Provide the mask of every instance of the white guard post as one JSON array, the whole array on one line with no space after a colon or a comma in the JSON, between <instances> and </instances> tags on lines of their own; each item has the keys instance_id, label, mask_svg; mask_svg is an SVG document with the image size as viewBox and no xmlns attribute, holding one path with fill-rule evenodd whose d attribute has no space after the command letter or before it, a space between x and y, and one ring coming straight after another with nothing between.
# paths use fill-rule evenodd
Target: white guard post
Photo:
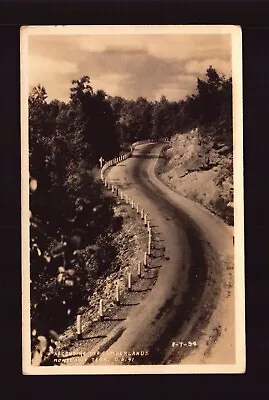
<instances>
[{"instance_id":1,"label":"white guard post","mask_svg":"<svg viewBox=\"0 0 269 400\"><path fill-rule=\"evenodd\" d=\"M145 252L144 255L144 267L147 267L147 252Z\"/></svg>"},{"instance_id":2,"label":"white guard post","mask_svg":"<svg viewBox=\"0 0 269 400\"><path fill-rule=\"evenodd\" d=\"M103 305L103 301L104 300L100 299L99 308L99 317L102 322L104 320Z\"/></svg>"},{"instance_id":3,"label":"white guard post","mask_svg":"<svg viewBox=\"0 0 269 400\"><path fill-rule=\"evenodd\" d=\"M77 339L80 339L78 340L82 339L82 327L81 320L81 316L79 313L77 316Z\"/></svg>"},{"instance_id":4,"label":"white guard post","mask_svg":"<svg viewBox=\"0 0 269 400\"><path fill-rule=\"evenodd\" d=\"M138 277L141 277L141 261L139 261L138 264Z\"/></svg>"},{"instance_id":5,"label":"white guard post","mask_svg":"<svg viewBox=\"0 0 269 400\"><path fill-rule=\"evenodd\" d=\"M132 275L129 271L128 273L128 291L131 291L132 285Z\"/></svg>"}]
</instances>

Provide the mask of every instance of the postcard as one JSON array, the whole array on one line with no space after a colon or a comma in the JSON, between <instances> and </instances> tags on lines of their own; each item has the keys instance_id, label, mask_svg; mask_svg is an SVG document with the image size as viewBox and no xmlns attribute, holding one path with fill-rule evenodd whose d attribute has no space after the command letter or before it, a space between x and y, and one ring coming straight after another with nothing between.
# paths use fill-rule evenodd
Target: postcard
<instances>
[{"instance_id":1,"label":"postcard","mask_svg":"<svg viewBox=\"0 0 269 400\"><path fill-rule=\"evenodd\" d=\"M167 25L97 26L25 26L21 29L22 264L22 370L25 375L98 374L129 374L244 373L246 368L245 327L243 160L242 89L242 40L240 27L224 25Z\"/></svg>"}]
</instances>

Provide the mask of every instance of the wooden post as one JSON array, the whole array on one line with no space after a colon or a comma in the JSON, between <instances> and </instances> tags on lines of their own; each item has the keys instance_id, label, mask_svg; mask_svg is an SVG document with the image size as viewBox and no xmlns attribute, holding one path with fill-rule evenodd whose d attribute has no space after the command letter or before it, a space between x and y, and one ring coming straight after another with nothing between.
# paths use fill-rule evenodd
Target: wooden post
<instances>
[{"instance_id":1,"label":"wooden post","mask_svg":"<svg viewBox=\"0 0 269 400\"><path fill-rule=\"evenodd\" d=\"M139 261L138 264L138 277L141 277L141 261Z\"/></svg>"},{"instance_id":2,"label":"wooden post","mask_svg":"<svg viewBox=\"0 0 269 400\"><path fill-rule=\"evenodd\" d=\"M141 219L144 219L144 209L142 207L141 212Z\"/></svg>"},{"instance_id":3,"label":"wooden post","mask_svg":"<svg viewBox=\"0 0 269 400\"><path fill-rule=\"evenodd\" d=\"M120 304L119 293L119 285L117 281L116 285L115 290L116 304L118 305Z\"/></svg>"},{"instance_id":4,"label":"wooden post","mask_svg":"<svg viewBox=\"0 0 269 400\"><path fill-rule=\"evenodd\" d=\"M106 178L104 182L105 186L106 188L107 186L107 182Z\"/></svg>"},{"instance_id":5,"label":"wooden post","mask_svg":"<svg viewBox=\"0 0 269 400\"><path fill-rule=\"evenodd\" d=\"M139 213L139 205L137 203L136 209L138 215Z\"/></svg>"},{"instance_id":6,"label":"wooden post","mask_svg":"<svg viewBox=\"0 0 269 400\"><path fill-rule=\"evenodd\" d=\"M128 272L128 291L131 291L132 283L131 278L132 276L130 272Z\"/></svg>"},{"instance_id":7,"label":"wooden post","mask_svg":"<svg viewBox=\"0 0 269 400\"><path fill-rule=\"evenodd\" d=\"M82 329L81 320L81 316L79 313L77 316L77 338L78 340L82 339Z\"/></svg>"},{"instance_id":8,"label":"wooden post","mask_svg":"<svg viewBox=\"0 0 269 400\"><path fill-rule=\"evenodd\" d=\"M99 308L99 317L102 322L104 320L103 307L103 301L104 300L100 299Z\"/></svg>"},{"instance_id":9,"label":"wooden post","mask_svg":"<svg viewBox=\"0 0 269 400\"><path fill-rule=\"evenodd\" d=\"M144 225L147 226L147 215L145 212L144 217Z\"/></svg>"},{"instance_id":10,"label":"wooden post","mask_svg":"<svg viewBox=\"0 0 269 400\"><path fill-rule=\"evenodd\" d=\"M112 185L112 193L114 193L114 185Z\"/></svg>"},{"instance_id":11,"label":"wooden post","mask_svg":"<svg viewBox=\"0 0 269 400\"><path fill-rule=\"evenodd\" d=\"M144 267L147 267L147 252L145 252L144 255Z\"/></svg>"},{"instance_id":12,"label":"wooden post","mask_svg":"<svg viewBox=\"0 0 269 400\"><path fill-rule=\"evenodd\" d=\"M132 210L134 207L134 200L132 199L131 204Z\"/></svg>"},{"instance_id":13,"label":"wooden post","mask_svg":"<svg viewBox=\"0 0 269 400\"><path fill-rule=\"evenodd\" d=\"M150 257L151 253L151 238L149 235L148 242L148 249L147 253Z\"/></svg>"},{"instance_id":14,"label":"wooden post","mask_svg":"<svg viewBox=\"0 0 269 400\"><path fill-rule=\"evenodd\" d=\"M125 197L126 204L128 204L128 196L126 194Z\"/></svg>"},{"instance_id":15,"label":"wooden post","mask_svg":"<svg viewBox=\"0 0 269 400\"><path fill-rule=\"evenodd\" d=\"M121 192L120 197L122 201L123 199L123 193L121 189Z\"/></svg>"},{"instance_id":16,"label":"wooden post","mask_svg":"<svg viewBox=\"0 0 269 400\"><path fill-rule=\"evenodd\" d=\"M147 225L148 231L151 235L151 232L150 221L148 220Z\"/></svg>"},{"instance_id":17,"label":"wooden post","mask_svg":"<svg viewBox=\"0 0 269 400\"><path fill-rule=\"evenodd\" d=\"M104 161L103 157L100 157L99 161L100 163L100 168L104 167L103 166L103 161Z\"/></svg>"}]
</instances>

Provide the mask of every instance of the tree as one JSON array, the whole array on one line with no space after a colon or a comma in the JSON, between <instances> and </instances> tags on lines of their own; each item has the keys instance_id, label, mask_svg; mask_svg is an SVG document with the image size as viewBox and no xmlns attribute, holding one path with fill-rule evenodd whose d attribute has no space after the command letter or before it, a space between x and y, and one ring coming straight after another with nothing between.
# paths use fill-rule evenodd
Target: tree
<instances>
[{"instance_id":1,"label":"tree","mask_svg":"<svg viewBox=\"0 0 269 400\"><path fill-rule=\"evenodd\" d=\"M206 75L207 79L205 81L198 78L197 81L197 92L198 90L197 102L199 115L198 117L202 125L209 125L218 119L220 114L221 106L223 102L223 83L225 82L219 75L215 69L211 66L206 70Z\"/></svg>"},{"instance_id":2,"label":"tree","mask_svg":"<svg viewBox=\"0 0 269 400\"><path fill-rule=\"evenodd\" d=\"M81 107L80 114L84 123L82 130L82 134L85 142L88 146L87 148L89 160L92 165L98 164L98 160L102 155L105 159L109 159L116 155L119 150L119 146L116 134L116 122L110 102L106 98L107 96L105 92L99 89L95 94L90 84L90 79L87 75L78 80L72 81L71 95L70 95L72 107Z\"/></svg>"},{"instance_id":3,"label":"tree","mask_svg":"<svg viewBox=\"0 0 269 400\"><path fill-rule=\"evenodd\" d=\"M72 80L72 85L73 85L70 89L70 99L74 101L81 101L82 104L85 97L85 95L89 95L89 96L93 95L93 89L90 83L90 77L86 75L81 78L82 79L76 80Z\"/></svg>"},{"instance_id":4,"label":"tree","mask_svg":"<svg viewBox=\"0 0 269 400\"><path fill-rule=\"evenodd\" d=\"M178 119L179 107L178 103L174 102L169 102L165 96L161 96L160 102L155 102L152 113L153 128L152 129L152 135L151 135L153 139L158 139L167 137L170 138L176 132L179 127L179 121Z\"/></svg>"}]
</instances>

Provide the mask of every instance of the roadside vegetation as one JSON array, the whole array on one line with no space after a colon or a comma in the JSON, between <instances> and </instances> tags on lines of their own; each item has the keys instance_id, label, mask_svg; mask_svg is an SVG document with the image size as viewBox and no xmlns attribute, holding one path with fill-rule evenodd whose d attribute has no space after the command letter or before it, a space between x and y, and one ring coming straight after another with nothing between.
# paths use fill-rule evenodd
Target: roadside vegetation
<instances>
[{"instance_id":1,"label":"roadside vegetation","mask_svg":"<svg viewBox=\"0 0 269 400\"><path fill-rule=\"evenodd\" d=\"M30 190L30 233L31 265L30 269L31 279L31 319L33 339L40 335L49 338L51 330L61 332L73 319L78 308L87 302L94 288L95 280L107 270L116 251L110 240L111 234L121 228L121 218L114 215L112 199L104 196L100 183L94 179L96 168L100 156L109 159L119 152L119 146L115 134L115 124L112 110L102 91L94 93L86 76L78 81L74 81L70 93L70 100L67 104L56 100L48 103L45 88L38 86L33 89L29 97L29 138ZM108 146L101 146L104 142Z\"/></svg>"}]
</instances>

